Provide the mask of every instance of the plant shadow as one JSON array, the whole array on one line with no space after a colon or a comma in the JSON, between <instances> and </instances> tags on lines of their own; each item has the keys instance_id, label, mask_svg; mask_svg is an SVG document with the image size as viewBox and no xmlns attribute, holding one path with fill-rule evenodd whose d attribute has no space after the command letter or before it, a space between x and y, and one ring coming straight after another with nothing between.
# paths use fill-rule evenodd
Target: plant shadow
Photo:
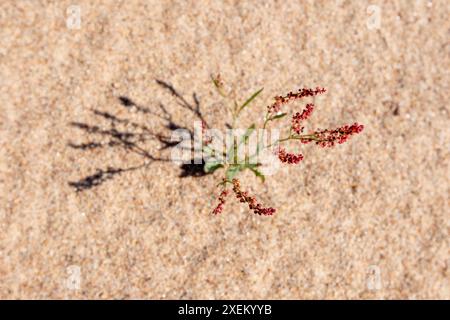
<instances>
[{"instance_id":1,"label":"plant shadow","mask_svg":"<svg viewBox=\"0 0 450 320\"><path fill-rule=\"evenodd\" d=\"M126 108L130 112L137 112L148 118L156 118L164 122L164 129L160 132L156 132L148 126L134 121L129 117L120 117L109 111L102 111L94 108L92 112L99 121L107 122L107 126L78 122L70 122L70 126L84 132L87 137L87 141L80 143L68 142L67 146L83 153L95 149L110 149L116 151L125 151L127 155L133 153L142 158L142 164L131 166L125 164L119 167L107 166L103 169L97 168L95 172L74 181L69 181L68 184L78 192L89 190L117 177L122 174L128 172L147 169L153 162L171 162L170 158L157 157L144 145L150 141L158 142L158 150L166 150L177 146L181 141L172 141L171 132L178 129L185 129L193 138L194 134L193 129L185 125L175 122L172 115L167 109L163 103L159 103L156 110L138 104L127 96L119 96L118 100L120 108ZM192 114L196 119L201 121L208 127L207 123L201 110L200 103L194 91L192 95L193 103L189 103L170 83L157 79L156 84L174 97L177 106ZM181 171L179 175L180 178L191 177L202 177L208 174L203 171L203 158L200 164L192 158L190 163L185 163L180 166ZM191 154L195 151L191 148Z\"/></svg>"}]
</instances>

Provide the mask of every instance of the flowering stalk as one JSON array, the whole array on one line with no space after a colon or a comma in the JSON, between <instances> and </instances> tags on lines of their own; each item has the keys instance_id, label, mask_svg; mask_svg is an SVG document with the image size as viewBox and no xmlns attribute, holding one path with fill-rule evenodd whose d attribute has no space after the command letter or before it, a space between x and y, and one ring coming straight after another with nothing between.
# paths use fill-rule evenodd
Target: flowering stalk
<instances>
[{"instance_id":1,"label":"flowering stalk","mask_svg":"<svg viewBox=\"0 0 450 320\"><path fill-rule=\"evenodd\" d=\"M205 172L212 172L220 168L224 168L225 172L225 177L220 184L225 188L226 184L231 183L233 191L237 199L243 203L247 203L249 207L255 214L269 216L274 214L276 210L270 206L266 208L256 201L255 197L249 195L248 193L241 190L240 181L234 177L241 171L248 169L264 181L264 175L259 169L260 163L249 163L248 159L253 159L259 155L262 150L276 146L276 153L280 162L288 164L299 164L304 158L302 153L294 154L287 151L281 144L288 141L298 141L302 144L308 144L313 142L321 147L330 147L346 142L351 136L362 132L364 126L357 123L350 125L344 125L336 129L318 129L306 134L304 132L305 128L304 123L312 114L315 108L314 103L308 103L301 112L294 112L289 127L289 134L285 137L279 139L273 143L265 146L259 139L256 148L256 153L250 157L245 154L245 161L238 161L238 148L241 142L247 142L249 137L256 128L255 124L249 127L246 132L242 137L234 138L232 145L228 152L232 153L232 163L205 163ZM292 102L308 97L314 97L327 91L319 86L314 89L307 88L299 89L296 93L290 92L284 96L276 96L274 102L268 106L262 127L264 130L269 122L281 119L288 114L280 112L284 106ZM240 112L246 107L260 94L263 89L260 89L251 96L240 106L235 98L231 99L233 103L232 110L232 124L231 128L234 129ZM224 207L226 197L229 193L229 189L224 189L220 194L218 199L219 203L213 211L214 215L222 212ZM219 75L213 79L213 82L222 97L229 98L229 94L225 93L223 81ZM211 154L209 146L211 140L208 139L205 143L204 150Z\"/></svg>"},{"instance_id":2,"label":"flowering stalk","mask_svg":"<svg viewBox=\"0 0 450 320\"><path fill-rule=\"evenodd\" d=\"M336 143L341 144L347 141L351 135L357 134L361 132L364 128L364 126L357 123L350 125L345 125L339 128L332 130L324 129L326 130L319 130L314 133L316 138L318 139L316 143L323 147L333 147Z\"/></svg>"},{"instance_id":3,"label":"flowering stalk","mask_svg":"<svg viewBox=\"0 0 450 320\"><path fill-rule=\"evenodd\" d=\"M307 104L305 108L302 112L302 113L297 112L293 117L292 120L292 129L295 133L299 134L303 132L304 128L305 127L301 126L302 122L303 121L307 119L312 113L314 109L314 104Z\"/></svg>"},{"instance_id":4,"label":"flowering stalk","mask_svg":"<svg viewBox=\"0 0 450 320\"><path fill-rule=\"evenodd\" d=\"M223 207L225 203L227 195L229 194L229 190L225 189L220 193L218 200L219 200L219 203L213 211L213 214L219 214L223 211Z\"/></svg>"},{"instance_id":5,"label":"flowering stalk","mask_svg":"<svg viewBox=\"0 0 450 320\"><path fill-rule=\"evenodd\" d=\"M271 105L266 108L268 108L268 112L272 114L280 111L282 106L294 101L297 100L301 99L305 97L312 97L326 92L326 89L318 87L315 88L317 89L311 89L307 88L299 89L297 93L290 92L285 96L277 96L274 98L275 102Z\"/></svg>"},{"instance_id":6,"label":"flowering stalk","mask_svg":"<svg viewBox=\"0 0 450 320\"><path fill-rule=\"evenodd\" d=\"M271 207L264 208L261 204L257 202L255 197L249 196L248 192L242 192L241 189L239 180L235 179L232 180L233 187L233 191L235 194L237 199L242 203L247 203L249 207L249 209L254 211L255 214L262 215L273 215L275 212L277 210Z\"/></svg>"}]
</instances>

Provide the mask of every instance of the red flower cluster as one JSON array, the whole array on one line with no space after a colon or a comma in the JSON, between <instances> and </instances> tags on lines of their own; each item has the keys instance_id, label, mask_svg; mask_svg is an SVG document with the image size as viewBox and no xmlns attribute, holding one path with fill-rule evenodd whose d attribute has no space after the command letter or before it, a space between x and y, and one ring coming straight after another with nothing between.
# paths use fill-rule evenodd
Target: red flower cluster
<instances>
[{"instance_id":1,"label":"red flower cluster","mask_svg":"<svg viewBox=\"0 0 450 320\"><path fill-rule=\"evenodd\" d=\"M225 203L227 195L229 194L229 190L226 189L222 191L219 196L219 203L215 209L213 210L213 214L219 214L223 211L223 207Z\"/></svg>"},{"instance_id":2,"label":"red flower cluster","mask_svg":"<svg viewBox=\"0 0 450 320\"><path fill-rule=\"evenodd\" d=\"M286 104L295 100L302 99L300 98L311 96L315 96L326 92L326 89L318 87L315 88L317 89L311 89L307 88L299 89L297 93L290 92L285 96L276 96L275 98L275 102L271 105L267 107L269 113L275 113L279 112L282 106Z\"/></svg>"},{"instance_id":3,"label":"red flower cluster","mask_svg":"<svg viewBox=\"0 0 450 320\"><path fill-rule=\"evenodd\" d=\"M314 104L307 104L305 108L302 112L302 113L297 112L297 113L293 115L292 122L292 130L298 134L302 133L304 128L304 127L301 126L301 121L306 120L312 113L314 109Z\"/></svg>"},{"instance_id":4,"label":"red flower cluster","mask_svg":"<svg viewBox=\"0 0 450 320\"><path fill-rule=\"evenodd\" d=\"M261 204L257 203L255 197L250 196L249 197L248 192L242 192L240 188L240 184L239 180L235 179L232 180L233 186L233 190L236 196L239 200L240 202L244 203L244 202L248 203L250 209L254 211L255 214L262 215L272 215L275 213L276 209L272 208L273 207L263 208Z\"/></svg>"},{"instance_id":5,"label":"red flower cluster","mask_svg":"<svg viewBox=\"0 0 450 320\"><path fill-rule=\"evenodd\" d=\"M281 162L291 164L297 164L304 159L302 154L297 154L287 153L285 149L280 147L278 150L278 158L279 158Z\"/></svg>"},{"instance_id":6,"label":"red flower cluster","mask_svg":"<svg viewBox=\"0 0 450 320\"><path fill-rule=\"evenodd\" d=\"M350 125L345 125L339 128L332 130L327 129L323 130L317 130L314 134L317 139L316 143L322 147L333 147L336 143L341 144L348 140L351 135L360 133L364 128L364 126L357 123Z\"/></svg>"},{"instance_id":7,"label":"red flower cluster","mask_svg":"<svg viewBox=\"0 0 450 320\"><path fill-rule=\"evenodd\" d=\"M291 132L292 132L300 136L291 135L282 141L285 141L291 139L298 139L301 143L306 144L313 142L323 147L333 147L336 143L341 144L348 140L351 135L359 133L363 130L363 126L356 123L352 125L346 125L334 130L318 130L309 134L301 135L304 130L303 121L308 119L311 115L314 109L314 104L310 103L307 104L302 112L297 112L293 115L291 125ZM268 107L269 112L278 112L282 105L294 100L309 96L313 96L327 92L324 88L317 87L316 89L300 89L298 93L294 93L290 92L286 97L279 96L275 98L275 103ZM292 164L296 164L303 160L303 156L301 153L297 154L289 153L283 148L280 147L276 150L279 160L284 163Z\"/></svg>"}]
</instances>

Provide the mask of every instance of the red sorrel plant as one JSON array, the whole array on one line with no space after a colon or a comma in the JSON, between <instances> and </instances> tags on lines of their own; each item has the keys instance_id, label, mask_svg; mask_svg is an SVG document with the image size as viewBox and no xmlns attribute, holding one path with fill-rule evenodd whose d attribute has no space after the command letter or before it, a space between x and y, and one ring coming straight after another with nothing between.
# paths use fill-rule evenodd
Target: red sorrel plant
<instances>
[{"instance_id":1,"label":"red sorrel plant","mask_svg":"<svg viewBox=\"0 0 450 320\"><path fill-rule=\"evenodd\" d=\"M303 154L290 153L281 145L289 141L297 141L301 144L308 144L313 143L323 148L330 147L346 142L351 136L360 133L364 127L357 123L342 126L335 129L318 129L314 131L305 132L305 122L312 114L315 108L314 103L307 103L302 110L294 110L291 121L285 127L285 134L268 144L264 140L264 132L272 121L279 121L288 114L287 105L294 101L323 94L327 91L319 86L314 89L306 88L300 89L296 92L290 92L284 96L276 96L273 103L266 108L266 113L262 121L261 129L263 134L257 134L256 148L253 153L245 151L243 157L239 150L247 146L250 138L256 129L256 124L251 124L243 134L237 136L233 133L233 140L225 148L222 146L214 147L214 137L208 133L206 127L202 125L203 137L202 150L208 158L204 166L205 172L210 173L220 168L224 168L224 177L218 185L222 187L218 200L218 205L214 208L213 213L218 214L222 212L228 195L232 192L239 201L247 204L250 210L259 215L273 215L277 209L270 207L264 207L252 196L241 189L241 182L235 177L242 171L249 169L264 182L266 177L260 155L265 151L275 154L281 163L290 164L297 164L303 160ZM235 130L238 117L242 111L261 93L263 89L258 90L242 104L238 104L236 99L226 92L222 79L219 75L212 78L213 83L219 94L231 102L232 125L230 130Z\"/></svg>"}]
</instances>

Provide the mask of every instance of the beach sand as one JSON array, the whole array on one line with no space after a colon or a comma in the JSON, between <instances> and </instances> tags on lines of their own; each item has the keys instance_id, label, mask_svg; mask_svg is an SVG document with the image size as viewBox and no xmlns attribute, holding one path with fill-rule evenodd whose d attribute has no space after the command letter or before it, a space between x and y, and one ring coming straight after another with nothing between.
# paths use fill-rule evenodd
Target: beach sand
<instances>
[{"instance_id":1,"label":"beach sand","mask_svg":"<svg viewBox=\"0 0 450 320\"><path fill-rule=\"evenodd\" d=\"M0 2L0 204L0 299L70 299L415 299L450 298L449 271L449 121L450 9L448 1L120 1L45 1L5 0ZM310 145L300 147L305 158L298 166L284 166L274 175L268 176L264 184L246 171L240 178L243 186L264 204L278 209L273 217L254 216L247 207L229 198L221 216L212 215L223 170L202 176L200 166L181 166L170 161L172 146L163 142L177 127L192 129L198 115L190 109L198 107L212 128L224 129L230 117L223 99L215 91L210 77L220 72L227 88L232 88L241 102L262 86L264 90L241 115L241 128L260 121L274 96L304 87L324 86L328 93L316 99L316 107L306 129L331 128L356 121L365 125L364 132L329 150ZM138 143L127 148L120 142L130 138Z\"/></svg>"}]
</instances>

